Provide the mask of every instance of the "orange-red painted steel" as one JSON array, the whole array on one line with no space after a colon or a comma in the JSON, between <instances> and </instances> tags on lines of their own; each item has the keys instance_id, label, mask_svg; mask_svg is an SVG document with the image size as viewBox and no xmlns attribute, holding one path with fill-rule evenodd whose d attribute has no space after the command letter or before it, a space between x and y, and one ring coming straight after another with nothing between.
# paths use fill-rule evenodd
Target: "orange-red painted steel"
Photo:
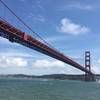
<instances>
[{"instance_id":1,"label":"orange-red painted steel","mask_svg":"<svg viewBox=\"0 0 100 100\"><path fill-rule=\"evenodd\" d=\"M36 51L40 51L40 52L50 56L66 63L72 66L85 72L90 74L94 74L89 70L85 68L85 67L74 61L68 57L54 49L41 42L29 35L24 32L23 32L9 24L9 23L3 20L0 20L0 29L6 33L3 34L8 33L9 37L13 38L12 39L17 37L18 38L26 43L27 41L30 45L31 46L29 47L34 46L39 50ZM22 43L20 42L19 42L20 44ZM16 42L15 40L14 42Z\"/></svg>"}]
</instances>

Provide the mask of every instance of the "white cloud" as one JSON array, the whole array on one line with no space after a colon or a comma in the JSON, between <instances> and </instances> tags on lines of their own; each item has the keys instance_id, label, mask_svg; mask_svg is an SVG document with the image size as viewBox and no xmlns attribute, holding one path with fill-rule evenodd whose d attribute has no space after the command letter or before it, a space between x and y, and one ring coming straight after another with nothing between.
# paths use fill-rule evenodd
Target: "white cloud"
<instances>
[{"instance_id":1,"label":"white cloud","mask_svg":"<svg viewBox=\"0 0 100 100\"><path fill-rule=\"evenodd\" d=\"M70 4L66 7L70 8L83 10L91 11L95 9L95 7L91 5L89 5L78 3L73 3L75 4Z\"/></svg>"},{"instance_id":2,"label":"white cloud","mask_svg":"<svg viewBox=\"0 0 100 100\"><path fill-rule=\"evenodd\" d=\"M100 59L99 58L98 63L100 63Z\"/></svg>"},{"instance_id":3,"label":"white cloud","mask_svg":"<svg viewBox=\"0 0 100 100\"><path fill-rule=\"evenodd\" d=\"M38 22L36 21L41 22L43 23L46 22L46 18L44 16L40 15L34 15L33 13L29 13L28 18L34 19L32 20Z\"/></svg>"},{"instance_id":4,"label":"white cloud","mask_svg":"<svg viewBox=\"0 0 100 100\"><path fill-rule=\"evenodd\" d=\"M11 45L20 46L20 44L13 42L13 43L8 40L8 39L1 37L0 38L0 45L9 45L10 46Z\"/></svg>"},{"instance_id":5,"label":"white cloud","mask_svg":"<svg viewBox=\"0 0 100 100\"><path fill-rule=\"evenodd\" d=\"M0 59L0 67L4 68L9 67L24 67L28 65L28 63L25 59L18 57L15 58L13 57L1 56Z\"/></svg>"},{"instance_id":6,"label":"white cloud","mask_svg":"<svg viewBox=\"0 0 100 100\"><path fill-rule=\"evenodd\" d=\"M0 37L0 44L10 44L10 42L6 39L2 37Z\"/></svg>"},{"instance_id":7,"label":"white cloud","mask_svg":"<svg viewBox=\"0 0 100 100\"><path fill-rule=\"evenodd\" d=\"M98 59L94 59L91 66L91 69L94 74L100 74L100 65L99 67L100 63L100 59L96 60Z\"/></svg>"},{"instance_id":8,"label":"white cloud","mask_svg":"<svg viewBox=\"0 0 100 100\"><path fill-rule=\"evenodd\" d=\"M100 74L100 68L96 67L94 67L91 69L94 74Z\"/></svg>"},{"instance_id":9,"label":"white cloud","mask_svg":"<svg viewBox=\"0 0 100 100\"><path fill-rule=\"evenodd\" d=\"M45 9L44 8L42 5L41 0L36 0L37 7L41 9ZM34 2L33 1L33 3L34 3Z\"/></svg>"},{"instance_id":10,"label":"white cloud","mask_svg":"<svg viewBox=\"0 0 100 100\"><path fill-rule=\"evenodd\" d=\"M64 18L61 20L61 24L59 28L58 28L60 32L67 33L68 34L77 35L85 33L88 33L90 30L88 27L82 26L78 24L74 23L69 19L68 18Z\"/></svg>"},{"instance_id":11,"label":"white cloud","mask_svg":"<svg viewBox=\"0 0 100 100\"><path fill-rule=\"evenodd\" d=\"M60 7L59 10L63 11L68 10L76 10L89 11L94 11L98 9L100 7L96 4L87 4L79 2L75 2L73 3L68 3L70 4L66 3L68 4L62 4L64 5Z\"/></svg>"},{"instance_id":12,"label":"white cloud","mask_svg":"<svg viewBox=\"0 0 100 100\"><path fill-rule=\"evenodd\" d=\"M29 61L23 58L19 57L15 57L1 56L0 61L0 70L2 70L2 68L6 68L6 72L3 71L3 73L7 74L5 73L7 73L11 74L9 73L14 73L18 74L16 73L29 74L39 75L48 74L78 74L82 73L81 71L77 69L62 62L57 60L52 60L54 61L44 59L40 60L38 60L32 61L32 59ZM20 70L20 72L17 71ZM0 73L2 73L1 71Z\"/></svg>"},{"instance_id":13,"label":"white cloud","mask_svg":"<svg viewBox=\"0 0 100 100\"><path fill-rule=\"evenodd\" d=\"M42 68L42 67L45 68L58 67L65 67L65 64L63 62L55 60L56 61L50 61L43 59L45 60L35 60L37 61L33 63L33 67Z\"/></svg>"},{"instance_id":14,"label":"white cloud","mask_svg":"<svg viewBox=\"0 0 100 100\"><path fill-rule=\"evenodd\" d=\"M50 37L45 37L45 40L50 43L55 42L57 42L58 44L59 41L66 40L66 37L64 36L60 36L62 35L58 36L57 35L55 36L50 36L52 37L48 36Z\"/></svg>"},{"instance_id":15,"label":"white cloud","mask_svg":"<svg viewBox=\"0 0 100 100\"><path fill-rule=\"evenodd\" d=\"M35 16L35 20L42 22L45 22L46 20L43 16L39 15L36 17Z\"/></svg>"},{"instance_id":16,"label":"white cloud","mask_svg":"<svg viewBox=\"0 0 100 100\"><path fill-rule=\"evenodd\" d=\"M41 60L36 60L32 62L32 60L29 62L23 58L18 57L16 58L4 56L3 55L0 59L0 70L2 70L2 68L6 68L6 73L4 70L3 73L7 74L8 72L8 74L12 73L15 74L13 73L19 74L17 73L24 74L38 75L49 74L83 74L83 72L78 69L75 68L62 62L57 60L52 60L54 61L50 60L43 59ZM100 68L96 66L95 66L93 67L92 68L92 72L96 73L100 73ZM1 71L0 73L2 73Z\"/></svg>"},{"instance_id":17,"label":"white cloud","mask_svg":"<svg viewBox=\"0 0 100 100\"><path fill-rule=\"evenodd\" d=\"M49 60L44 59L42 60L37 60L34 62L33 63L32 67L33 65L33 71L34 69L37 70L38 73L41 74L76 74L74 73L78 74L83 73L81 71L69 65L67 65L64 63L60 61L56 60L51 61Z\"/></svg>"}]
</instances>

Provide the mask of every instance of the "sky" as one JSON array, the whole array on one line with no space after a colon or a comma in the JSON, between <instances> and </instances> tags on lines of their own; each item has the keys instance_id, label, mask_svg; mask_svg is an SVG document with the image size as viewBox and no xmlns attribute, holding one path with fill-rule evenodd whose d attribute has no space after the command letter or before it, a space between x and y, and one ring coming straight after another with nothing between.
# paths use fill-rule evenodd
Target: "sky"
<instances>
[{"instance_id":1,"label":"sky","mask_svg":"<svg viewBox=\"0 0 100 100\"><path fill-rule=\"evenodd\" d=\"M91 53L91 68L94 73L99 74L100 74L100 49L99 45L100 41L100 27L99 29L100 24L99 20L100 16L100 0L3 0L8 6L10 8L26 23L37 33L50 44L56 48L59 51L84 66L84 55L85 51L89 50ZM33 75L54 74L83 74L83 72L69 65L57 60L40 53L15 43L11 43L7 40L3 38L0 37L0 74L24 74ZM10 13L0 2L0 17L4 18L6 20L11 24L17 28L28 34L41 41L38 37L24 26L21 22L17 20L15 16Z\"/></svg>"}]
</instances>

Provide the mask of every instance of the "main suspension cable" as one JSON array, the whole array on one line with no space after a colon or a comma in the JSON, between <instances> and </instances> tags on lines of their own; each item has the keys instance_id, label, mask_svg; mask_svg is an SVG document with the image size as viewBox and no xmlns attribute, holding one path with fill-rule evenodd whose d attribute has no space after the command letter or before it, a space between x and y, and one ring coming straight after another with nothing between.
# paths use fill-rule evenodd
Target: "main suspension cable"
<instances>
[{"instance_id":1,"label":"main suspension cable","mask_svg":"<svg viewBox=\"0 0 100 100\"><path fill-rule=\"evenodd\" d=\"M15 12L11 9L1 0L0 1L12 14L25 26L34 34L35 34L45 43L49 46L56 50L53 46L44 40L38 33L34 32L32 28L28 25L24 22L26 21L24 21L18 16L17 16Z\"/></svg>"}]
</instances>

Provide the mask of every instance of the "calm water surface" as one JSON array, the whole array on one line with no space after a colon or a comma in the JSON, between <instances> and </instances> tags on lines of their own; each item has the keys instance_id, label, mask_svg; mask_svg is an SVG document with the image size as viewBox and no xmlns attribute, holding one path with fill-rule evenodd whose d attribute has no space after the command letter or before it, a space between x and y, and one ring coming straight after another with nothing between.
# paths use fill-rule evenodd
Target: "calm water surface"
<instances>
[{"instance_id":1,"label":"calm water surface","mask_svg":"<svg viewBox=\"0 0 100 100\"><path fill-rule=\"evenodd\" d=\"M0 78L0 100L100 100L100 83L95 83L89 82L91 83L81 82L73 81L63 80L65 81L57 80L45 80L39 79L41 80L27 79L11 79L3 78L5 79Z\"/></svg>"}]
</instances>

